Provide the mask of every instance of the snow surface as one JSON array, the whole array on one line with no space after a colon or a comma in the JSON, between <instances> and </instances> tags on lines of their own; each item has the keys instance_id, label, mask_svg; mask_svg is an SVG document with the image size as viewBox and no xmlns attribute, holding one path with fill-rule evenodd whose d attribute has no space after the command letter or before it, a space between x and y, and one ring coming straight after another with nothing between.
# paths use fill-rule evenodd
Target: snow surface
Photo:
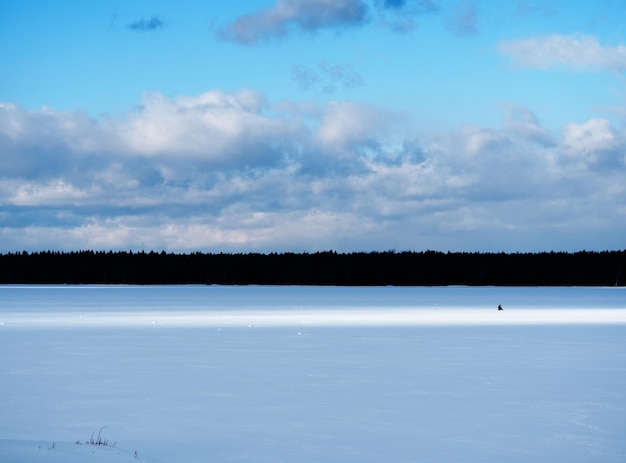
<instances>
[{"instance_id":1,"label":"snow surface","mask_svg":"<svg viewBox=\"0 0 626 463\"><path fill-rule=\"evenodd\" d=\"M0 462L52 463L113 462L419 462L625 462L626 453L626 291L622 288L407 288L155 286L2 286L0 298ZM101 427L109 446L85 444Z\"/></svg>"}]
</instances>

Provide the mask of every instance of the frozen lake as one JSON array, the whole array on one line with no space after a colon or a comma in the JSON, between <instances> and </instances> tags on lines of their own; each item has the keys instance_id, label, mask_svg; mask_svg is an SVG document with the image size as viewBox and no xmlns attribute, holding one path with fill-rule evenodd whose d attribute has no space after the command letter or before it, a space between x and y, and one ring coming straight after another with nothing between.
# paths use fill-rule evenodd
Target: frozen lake
<instances>
[{"instance_id":1,"label":"frozen lake","mask_svg":"<svg viewBox=\"0 0 626 463\"><path fill-rule=\"evenodd\" d=\"M74 449L104 425L103 436L136 458L166 463L247 461L252 462L625 462L626 453L626 288L254 287L188 286L172 287L0 286L0 462L90 461L87 454L75 461L61 453Z\"/></svg>"}]
</instances>

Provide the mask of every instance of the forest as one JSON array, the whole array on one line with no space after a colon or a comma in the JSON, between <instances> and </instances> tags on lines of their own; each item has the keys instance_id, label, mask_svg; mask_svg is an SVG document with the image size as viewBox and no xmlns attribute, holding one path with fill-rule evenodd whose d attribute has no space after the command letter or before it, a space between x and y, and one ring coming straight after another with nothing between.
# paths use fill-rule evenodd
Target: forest
<instances>
[{"instance_id":1,"label":"forest","mask_svg":"<svg viewBox=\"0 0 626 463\"><path fill-rule=\"evenodd\" d=\"M513 286L621 286L625 285L626 250L596 252L480 253L424 251L420 252L367 252L339 253L332 251L309 253L182 253L117 251L35 252L0 253L0 284L137 284L141 285L188 284L245 285L325 285L348 286L392 285L418 286L473 285Z\"/></svg>"}]
</instances>

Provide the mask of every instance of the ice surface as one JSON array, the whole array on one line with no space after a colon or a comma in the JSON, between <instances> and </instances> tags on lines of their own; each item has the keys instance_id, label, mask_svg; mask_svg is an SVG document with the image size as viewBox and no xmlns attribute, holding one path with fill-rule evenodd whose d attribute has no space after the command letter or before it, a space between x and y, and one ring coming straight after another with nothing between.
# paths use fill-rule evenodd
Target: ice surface
<instances>
[{"instance_id":1,"label":"ice surface","mask_svg":"<svg viewBox=\"0 0 626 463\"><path fill-rule=\"evenodd\" d=\"M41 441L9 440L0 440L0 461L7 463L27 462L32 463L84 463L88 462L99 463L159 463L136 451L125 450L112 445L105 446L99 445L88 445L84 443L73 443Z\"/></svg>"},{"instance_id":2,"label":"ice surface","mask_svg":"<svg viewBox=\"0 0 626 463\"><path fill-rule=\"evenodd\" d=\"M254 462L621 462L626 461L626 316L626 292L621 288L411 288L213 287L66 287L0 286L0 461L36 463L138 461L160 461L164 463L249 461ZM103 426L105 437L117 445L111 449L78 444Z\"/></svg>"}]
</instances>

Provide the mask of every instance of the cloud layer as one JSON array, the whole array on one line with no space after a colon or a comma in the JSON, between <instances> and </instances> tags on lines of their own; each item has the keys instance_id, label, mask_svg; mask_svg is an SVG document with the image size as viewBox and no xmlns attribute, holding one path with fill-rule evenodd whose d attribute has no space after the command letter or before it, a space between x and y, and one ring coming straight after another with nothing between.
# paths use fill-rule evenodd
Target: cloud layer
<instances>
[{"instance_id":1,"label":"cloud layer","mask_svg":"<svg viewBox=\"0 0 626 463\"><path fill-rule=\"evenodd\" d=\"M446 250L536 250L536 243L552 243L552 249L614 248L626 231L626 211L623 205L626 143L625 134L603 118L568 124L559 134L546 131L527 107L509 107L499 129L467 126L456 131L424 134L412 129L404 116L386 109L338 99L319 105L296 101L271 102L257 92L246 90L236 93L213 91L196 96L169 98L158 93L146 94L138 108L117 118L94 119L81 112L68 113L46 108L30 111L13 104L0 104L0 234L4 251L27 249L122 249L306 251L332 248L339 250L433 249ZM573 227L579 231L574 242L568 233Z\"/></svg>"}]
</instances>

